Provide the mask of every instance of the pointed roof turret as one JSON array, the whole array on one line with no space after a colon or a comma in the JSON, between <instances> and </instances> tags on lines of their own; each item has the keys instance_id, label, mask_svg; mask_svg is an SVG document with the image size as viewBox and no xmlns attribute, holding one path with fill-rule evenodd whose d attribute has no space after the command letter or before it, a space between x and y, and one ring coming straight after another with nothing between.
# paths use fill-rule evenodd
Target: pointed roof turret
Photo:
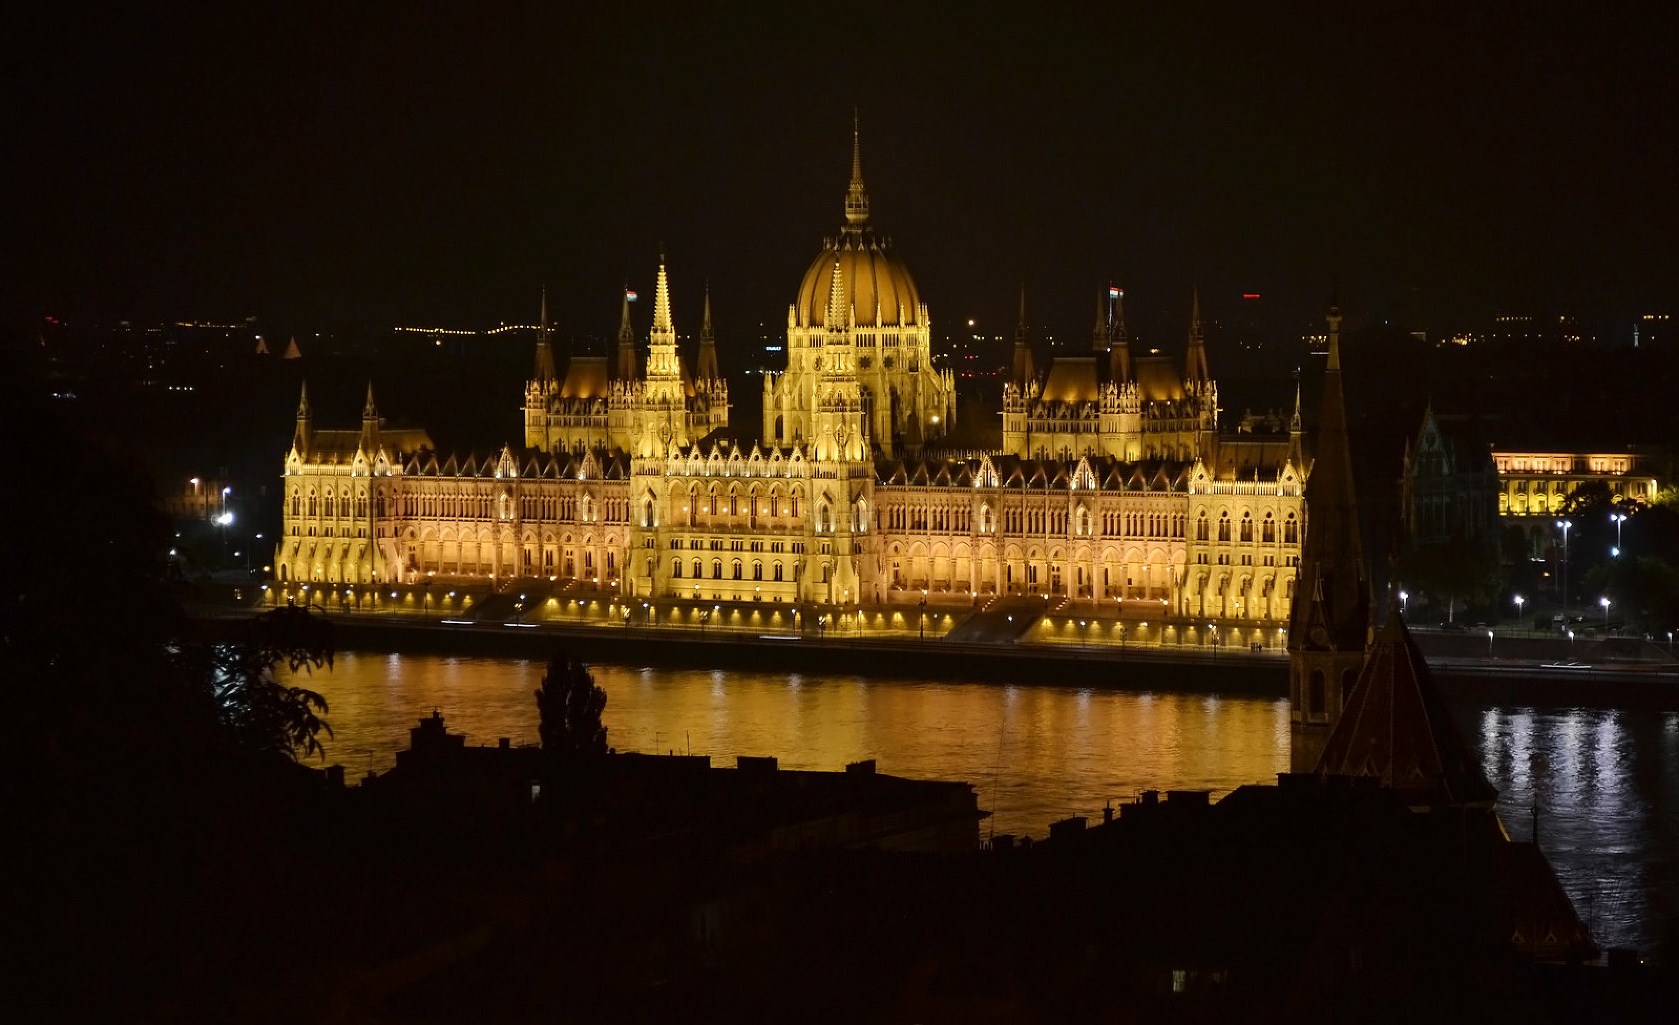
<instances>
[{"instance_id":1,"label":"pointed roof turret","mask_svg":"<svg viewBox=\"0 0 1679 1025\"><path fill-rule=\"evenodd\" d=\"M1492 807L1498 794L1481 770L1479 761L1461 735L1422 655L1400 617L1397 602L1390 602L1390 616L1370 650L1364 667L1327 742L1315 770L1321 775L1376 777L1414 809L1449 807Z\"/></svg>"},{"instance_id":2,"label":"pointed roof turret","mask_svg":"<svg viewBox=\"0 0 1679 1025\"><path fill-rule=\"evenodd\" d=\"M630 290L626 282L621 295L621 315L619 328L617 334L617 355L613 376L618 379L625 380L634 379L638 372L636 357L636 342L630 310Z\"/></svg>"},{"instance_id":3,"label":"pointed roof turret","mask_svg":"<svg viewBox=\"0 0 1679 1025\"><path fill-rule=\"evenodd\" d=\"M1024 283L1020 290L1018 320L1014 348L1011 380L1013 384L1024 389L1029 382L1035 379L1035 368L1030 343L1030 337L1026 311L1026 293Z\"/></svg>"},{"instance_id":4,"label":"pointed roof turret","mask_svg":"<svg viewBox=\"0 0 1679 1025\"><path fill-rule=\"evenodd\" d=\"M370 378L367 387L363 413L363 420L377 420L379 416L375 399L373 386Z\"/></svg>"},{"instance_id":5,"label":"pointed roof turret","mask_svg":"<svg viewBox=\"0 0 1679 1025\"><path fill-rule=\"evenodd\" d=\"M1291 614L1289 645L1343 651L1362 650L1370 623L1371 599L1369 573L1362 549L1338 348L1340 312L1332 307L1328 317L1330 348L1313 461L1306 485L1307 527L1304 536L1298 586Z\"/></svg>"},{"instance_id":6,"label":"pointed roof turret","mask_svg":"<svg viewBox=\"0 0 1679 1025\"><path fill-rule=\"evenodd\" d=\"M557 378L550 341L550 329L545 286L542 293L537 344L534 371L534 380L543 383L551 383Z\"/></svg>"},{"instance_id":7,"label":"pointed roof turret","mask_svg":"<svg viewBox=\"0 0 1679 1025\"><path fill-rule=\"evenodd\" d=\"M830 284L830 291L827 309L826 324L830 330L846 327L849 322L845 293L844 277L841 262L836 258Z\"/></svg>"},{"instance_id":8,"label":"pointed roof turret","mask_svg":"<svg viewBox=\"0 0 1679 1025\"><path fill-rule=\"evenodd\" d=\"M869 202L862 174L860 150L860 118L854 107L853 144L851 178L848 186L844 207L847 232L860 232L867 225L869 218Z\"/></svg>"},{"instance_id":9,"label":"pointed roof turret","mask_svg":"<svg viewBox=\"0 0 1679 1025\"><path fill-rule=\"evenodd\" d=\"M670 336L674 340L674 330L672 320L665 255L661 252L655 292L655 301L651 336Z\"/></svg>"},{"instance_id":10,"label":"pointed roof turret","mask_svg":"<svg viewBox=\"0 0 1679 1025\"><path fill-rule=\"evenodd\" d=\"M703 315L696 361L696 376L702 380L714 380L722 378L718 367L708 283L704 295Z\"/></svg>"},{"instance_id":11,"label":"pointed roof turret","mask_svg":"<svg viewBox=\"0 0 1679 1025\"><path fill-rule=\"evenodd\" d=\"M1192 313L1189 331L1186 376L1187 383L1196 384L1206 384L1210 379L1205 350L1198 291L1198 287L1192 291Z\"/></svg>"},{"instance_id":12,"label":"pointed roof turret","mask_svg":"<svg viewBox=\"0 0 1679 1025\"><path fill-rule=\"evenodd\" d=\"M1110 332L1110 378L1117 383L1125 383L1131 380L1131 369L1129 349L1129 338L1124 309L1124 289L1118 289Z\"/></svg>"},{"instance_id":13,"label":"pointed roof turret","mask_svg":"<svg viewBox=\"0 0 1679 1025\"><path fill-rule=\"evenodd\" d=\"M307 454L309 448L312 431L312 412L307 393L307 384L306 380L301 384L299 404L296 413L296 423L293 442L295 448L300 452Z\"/></svg>"}]
</instances>

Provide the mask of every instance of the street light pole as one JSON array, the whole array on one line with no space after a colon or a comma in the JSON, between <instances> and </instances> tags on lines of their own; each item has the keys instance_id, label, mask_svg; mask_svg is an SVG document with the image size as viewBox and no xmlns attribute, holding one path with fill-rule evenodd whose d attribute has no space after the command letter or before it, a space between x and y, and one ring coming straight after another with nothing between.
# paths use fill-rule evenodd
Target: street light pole
<instances>
[{"instance_id":1,"label":"street light pole","mask_svg":"<svg viewBox=\"0 0 1679 1025\"><path fill-rule=\"evenodd\" d=\"M1622 526L1627 517L1624 513L1616 512L1610 513L1610 519L1615 525L1617 533L1617 539L1615 547L1612 550L1612 557L1620 557L1622 546Z\"/></svg>"},{"instance_id":2,"label":"street light pole","mask_svg":"<svg viewBox=\"0 0 1679 1025\"><path fill-rule=\"evenodd\" d=\"M1565 623L1568 623L1568 575L1569 563L1568 546L1571 521L1560 519L1555 524L1563 531L1562 572L1562 593L1561 597L1562 613Z\"/></svg>"},{"instance_id":3,"label":"street light pole","mask_svg":"<svg viewBox=\"0 0 1679 1025\"><path fill-rule=\"evenodd\" d=\"M1610 610L1612 603L1610 597L1602 596L1599 603L1603 609L1604 615L1605 634L1608 633L1609 626Z\"/></svg>"},{"instance_id":4,"label":"street light pole","mask_svg":"<svg viewBox=\"0 0 1679 1025\"><path fill-rule=\"evenodd\" d=\"M1513 595L1513 601L1518 610L1518 621L1520 621L1522 617L1522 610L1525 600L1521 595Z\"/></svg>"}]
</instances>

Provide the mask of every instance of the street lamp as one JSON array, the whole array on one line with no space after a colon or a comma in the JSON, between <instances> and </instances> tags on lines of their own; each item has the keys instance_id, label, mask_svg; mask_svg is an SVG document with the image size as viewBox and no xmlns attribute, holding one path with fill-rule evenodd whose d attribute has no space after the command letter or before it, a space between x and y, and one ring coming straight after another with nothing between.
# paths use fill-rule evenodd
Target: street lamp
<instances>
[{"instance_id":1,"label":"street lamp","mask_svg":"<svg viewBox=\"0 0 1679 1025\"><path fill-rule=\"evenodd\" d=\"M1402 618L1408 613L1408 592L1400 589L1398 596L1401 602L1401 606Z\"/></svg>"},{"instance_id":2,"label":"street lamp","mask_svg":"<svg viewBox=\"0 0 1679 1025\"><path fill-rule=\"evenodd\" d=\"M1619 557L1621 552L1622 540L1622 526L1628 517L1624 513L1616 512L1612 512L1609 517L1615 525L1617 533L1617 539L1616 544L1612 550L1612 557Z\"/></svg>"},{"instance_id":3,"label":"street lamp","mask_svg":"<svg viewBox=\"0 0 1679 1025\"><path fill-rule=\"evenodd\" d=\"M1560 519L1556 521L1556 526L1562 530L1563 534L1562 569L1562 580L1563 586L1561 600L1564 622L1567 622L1568 598L1568 570L1569 566L1568 549L1569 534L1572 526L1571 521Z\"/></svg>"},{"instance_id":4,"label":"street lamp","mask_svg":"<svg viewBox=\"0 0 1679 1025\"><path fill-rule=\"evenodd\" d=\"M1489 628L1487 632L1489 646L1488 653L1490 659L1493 655L1494 631Z\"/></svg>"},{"instance_id":5,"label":"street lamp","mask_svg":"<svg viewBox=\"0 0 1679 1025\"><path fill-rule=\"evenodd\" d=\"M1518 595L1513 596L1513 601L1517 608L1518 612L1518 620L1522 619L1522 609L1525 602L1524 596Z\"/></svg>"},{"instance_id":6,"label":"street lamp","mask_svg":"<svg viewBox=\"0 0 1679 1025\"><path fill-rule=\"evenodd\" d=\"M920 611L918 626L920 640L924 641L925 635L925 620L928 590L924 589L919 603Z\"/></svg>"},{"instance_id":7,"label":"street lamp","mask_svg":"<svg viewBox=\"0 0 1679 1025\"><path fill-rule=\"evenodd\" d=\"M1605 633L1608 633L1609 623L1609 616L1610 608L1612 604L1611 599L1606 596L1601 596L1599 602L1604 612L1604 617Z\"/></svg>"}]
</instances>

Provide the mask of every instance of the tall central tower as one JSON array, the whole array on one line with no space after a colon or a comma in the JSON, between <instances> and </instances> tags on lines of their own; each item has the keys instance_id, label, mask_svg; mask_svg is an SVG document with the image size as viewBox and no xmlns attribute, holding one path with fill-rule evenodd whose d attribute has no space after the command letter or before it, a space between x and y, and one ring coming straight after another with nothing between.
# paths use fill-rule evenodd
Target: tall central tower
<instances>
[{"instance_id":1,"label":"tall central tower","mask_svg":"<svg viewBox=\"0 0 1679 1025\"><path fill-rule=\"evenodd\" d=\"M1291 610L1288 643L1290 658L1291 772L1313 772L1363 666L1370 626L1371 584L1361 545L1347 428L1339 351L1340 311L1332 306L1328 316L1329 349L1316 451L1305 492L1306 528Z\"/></svg>"},{"instance_id":2,"label":"tall central tower","mask_svg":"<svg viewBox=\"0 0 1679 1025\"><path fill-rule=\"evenodd\" d=\"M955 413L954 374L932 367L929 314L906 267L893 250L891 240L876 233L871 223L871 202L863 179L859 132L854 120L851 172L843 204L844 219L839 234L828 239L804 276L787 321L787 372L764 380L764 439L779 446L814 443L818 409L836 387L835 372L843 373L854 385L861 409L864 448L891 455L949 430Z\"/></svg>"}]
</instances>

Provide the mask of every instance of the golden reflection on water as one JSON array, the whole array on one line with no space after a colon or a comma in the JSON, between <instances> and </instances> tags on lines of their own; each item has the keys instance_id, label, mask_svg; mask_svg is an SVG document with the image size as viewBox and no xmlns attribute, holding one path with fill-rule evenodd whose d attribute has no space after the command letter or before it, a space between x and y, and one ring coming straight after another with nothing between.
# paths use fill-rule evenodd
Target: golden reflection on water
<instances>
[{"instance_id":1,"label":"golden reflection on water","mask_svg":"<svg viewBox=\"0 0 1679 1025\"><path fill-rule=\"evenodd\" d=\"M1071 815L1098 817L1105 801L1126 801L1147 788L1211 790L1215 798L1247 782L1269 783L1287 767L1288 715L1286 700L1129 693L1062 687L702 670L642 669L597 664L592 672L608 696L605 717L610 744L621 750L710 754L715 765L730 765L737 755L774 755L783 767L838 770L848 762L874 757L881 772L914 777L965 780L976 786L982 806L996 812L988 830L1041 835L1050 821ZM435 708L469 744L536 743L535 697L544 666L534 661L347 652L339 655L335 669L302 682L326 696L335 737L328 743L328 761L346 764L352 777L393 765L395 751L407 746L409 728Z\"/></svg>"}]
</instances>

